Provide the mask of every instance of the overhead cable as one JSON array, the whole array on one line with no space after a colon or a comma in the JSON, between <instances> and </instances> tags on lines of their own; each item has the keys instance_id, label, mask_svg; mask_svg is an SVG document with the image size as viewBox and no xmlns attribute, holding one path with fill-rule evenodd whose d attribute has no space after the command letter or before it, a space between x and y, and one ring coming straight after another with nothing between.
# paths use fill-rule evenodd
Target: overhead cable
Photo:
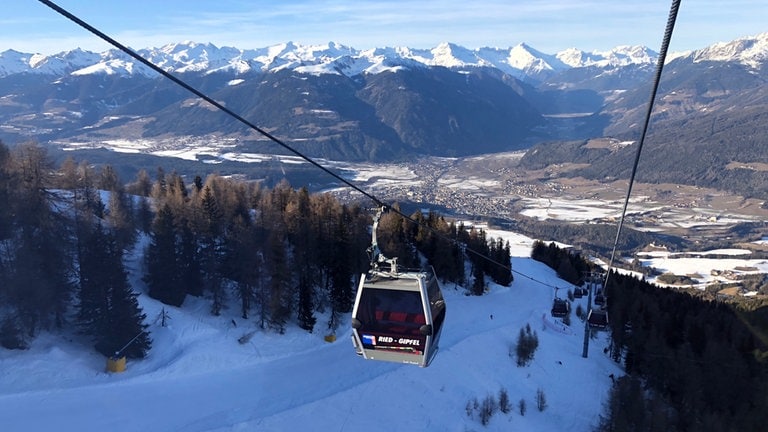
<instances>
[{"instance_id":1,"label":"overhead cable","mask_svg":"<svg viewBox=\"0 0 768 432\"><path fill-rule=\"evenodd\" d=\"M627 191L618 225L617 231L605 277L603 286L607 288L610 273L613 266L620 236L623 226L638 166L641 153L647 132L655 99L656 97L668 49L675 24L680 4L680 0L673 0L671 6L660 50L653 82L652 89L645 116L641 136L637 147Z\"/></svg>"}]
</instances>

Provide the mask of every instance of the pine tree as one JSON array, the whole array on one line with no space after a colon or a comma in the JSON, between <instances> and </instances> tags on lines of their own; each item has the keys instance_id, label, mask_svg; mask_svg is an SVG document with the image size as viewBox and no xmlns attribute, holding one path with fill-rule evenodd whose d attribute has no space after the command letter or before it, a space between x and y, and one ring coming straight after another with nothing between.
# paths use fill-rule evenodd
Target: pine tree
<instances>
[{"instance_id":1,"label":"pine tree","mask_svg":"<svg viewBox=\"0 0 768 432\"><path fill-rule=\"evenodd\" d=\"M136 299L137 294L132 291L127 279L127 275L122 262L122 251L118 246L113 234L105 230L99 223L92 227L82 227L79 245L79 265L80 287L77 319L84 332L93 338L96 350L106 356L118 354L133 358L143 358L151 346L147 325L143 323L146 316L141 310Z\"/></svg>"},{"instance_id":2,"label":"pine tree","mask_svg":"<svg viewBox=\"0 0 768 432\"><path fill-rule=\"evenodd\" d=\"M261 254L262 256L261 245L257 237L257 230L252 224L241 218L236 218L228 229L224 240L225 266L225 272L236 284L235 293L240 302L241 318L248 319L253 303L256 299L256 288L262 271Z\"/></svg>"},{"instance_id":3,"label":"pine tree","mask_svg":"<svg viewBox=\"0 0 768 432\"><path fill-rule=\"evenodd\" d=\"M178 241L176 247L177 264L179 269L181 289L191 296L199 297L203 295L204 291L204 283L201 264L200 248L195 234L186 219L177 220L176 227Z\"/></svg>"},{"instance_id":4,"label":"pine tree","mask_svg":"<svg viewBox=\"0 0 768 432\"><path fill-rule=\"evenodd\" d=\"M311 333L312 333L317 320L314 314L313 288L309 280L310 279L309 275L300 274L299 277L300 282L298 287L299 291L298 318L299 326Z\"/></svg>"},{"instance_id":5,"label":"pine tree","mask_svg":"<svg viewBox=\"0 0 768 432\"><path fill-rule=\"evenodd\" d=\"M147 197L139 196L136 199L135 213L134 217L136 227L144 233L150 233L153 217L152 211L150 207L149 199Z\"/></svg>"},{"instance_id":6,"label":"pine tree","mask_svg":"<svg viewBox=\"0 0 768 432\"><path fill-rule=\"evenodd\" d=\"M353 302L353 285L352 278L355 272L354 271L350 257L352 248L349 229L352 225L352 218L347 209L343 208L339 218L334 224L335 230L335 234L331 242L334 253L330 269L332 289L331 287L331 294L332 310L336 313L347 313L351 311Z\"/></svg>"},{"instance_id":7,"label":"pine tree","mask_svg":"<svg viewBox=\"0 0 768 432\"><path fill-rule=\"evenodd\" d=\"M2 204L10 211L3 216L8 225L0 231L13 239L2 258L5 262L4 287L0 288L6 304L14 311L19 325L31 336L42 328L46 328L53 324L60 328L65 322L65 316L72 290L68 269L72 268L71 242L68 222L60 212L54 210L56 196L47 190L51 182L52 165L44 149L33 144L24 144L15 148L13 153L5 156L4 176L10 183L5 192L9 201Z\"/></svg>"},{"instance_id":8,"label":"pine tree","mask_svg":"<svg viewBox=\"0 0 768 432\"><path fill-rule=\"evenodd\" d=\"M87 214L91 214L98 218L103 218L104 214L104 204L97 189L97 175L93 167L86 161L82 161L78 167L78 187L75 191L76 204L81 211Z\"/></svg>"},{"instance_id":9,"label":"pine tree","mask_svg":"<svg viewBox=\"0 0 768 432\"><path fill-rule=\"evenodd\" d=\"M101 353L105 354L113 350L122 348L122 354L129 358L144 358L151 347L151 338L147 330L148 325L143 323L147 316L142 311L136 298L138 294L133 292L128 284L123 269L123 277L118 280L110 292L110 302L111 306L109 320L111 327L111 331L97 343L96 347Z\"/></svg>"},{"instance_id":10,"label":"pine tree","mask_svg":"<svg viewBox=\"0 0 768 432\"><path fill-rule=\"evenodd\" d=\"M510 247L509 242L504 242L502 238L498 238L493 248L493 260L503 265L493 265L493 280L500 285L505 286L509 286L513 280L510 256Z\"/></svg>"},{"instance_id":11,"label":"pine tree","mask_svg":"<svg viewBox=\"0 0 768 432\"><path fill-rule=\"evenodd\" d=\"M157 299L166 304L179 306L183 303L186 293L181 283L181 270L178 264L177 251L177 238L174 227L174 218L170 208L166 203L158 212L154 222L149 245L145 256L147 271L144 280L148 285L150 297Z\"/></svg>"},{"instance_id":12,"label":"pine tree","mask_svg":"<svg viewBox=\"0 0 768 432\"><path fill-rule=\"evenodd\" d=\"M10 350L21 349L27 349L28 346L23 337L21 328L17 324L15 320L11 317L5 317L0 325L0 346Z\"/></svg>"},{"instance_id":13,"label":"pine tree","mask_svg":"<svg viewBox=\"0 0 768 432\"><path fill-rule=\"evenodd\" d=\"M77 310L77 322L83 333L96 337L108 331L108 323L107 319L109 307L108 290L109 290L108 281L113 270L105 267L110 258L105 255L104 235L100 226L95 227L88 221L81 219L78 224L78 239L77 243L78 255L78 276L79 284Z\"/></svg>"},{"instance_id":14,"label":"pine tree","mask_svg":"<svg viewBox=\"0 0 768 432\"><path fill-rule=\"evenodd\" d=\"M470 291L472 295L479 296L483 295L485 288L485 274L482 267L476 264L473 267L473 281L472 286Z\"/></svg>"}]
</instances>

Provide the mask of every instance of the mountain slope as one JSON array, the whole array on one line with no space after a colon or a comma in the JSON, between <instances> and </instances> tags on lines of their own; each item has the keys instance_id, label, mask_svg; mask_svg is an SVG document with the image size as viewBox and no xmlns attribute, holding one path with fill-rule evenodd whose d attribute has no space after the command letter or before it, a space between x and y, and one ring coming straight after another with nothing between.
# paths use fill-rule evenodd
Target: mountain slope
<instances>
[{"instance_id":1,"label":"mountain slope","mask_svg":"<svg viewBox=\"0 0 768 432\"><path fill-rule=\"evenodd\" d=\"M589 431L597 422L611 383L610 374L620 375L619 367L601 352L608 342L602 334L591 340L589 358L582 358L583 328L579 322L570 331L547 317L553 294L551 288L521 277L509 289L492 285L490 293L481 297L466 296L452 287L444 287L448 310L439 353L430 368L362 360L354 354L347 322L334 344L323 343L323 334L310 334L293 326L282 336L260 331L253 324L225 311L222 317L211 317L204 301L189 301L182 309L164 307L170 318L168 326L152 325L153 349L145 360L129 362L123 374L104 374L104 357L83 353L81 346L64 344L50 337L39 337L28 352L0 351L0 370L13 370L14 374L0 374L0 414L6 430L49 430L64 424L75 430L180 430L203 431L244 430L349 430L390 431L394 429L462 431L466 429L560 431ZM514 245L513 267L548 284L564 286L549 267L527 258L532 240L506 232L491 232L509 239ZM513 410L508 414L496 413L485 428L477 416L467 416L466 403L498 395L501 389L507 390ZM529 323L540 340L531 366L519 368L508 353L520 329ZM141 294L139 299L150 321L159 315L162 305ZM544 392L548 406L542 413L536 409L536 391ZM137 289L141 290L135 260L129 267ZM240 345L237 338L254 332L249 342ZM528 407L521 416L516 405L523 399Z\"/></svg>"}]
</instances>

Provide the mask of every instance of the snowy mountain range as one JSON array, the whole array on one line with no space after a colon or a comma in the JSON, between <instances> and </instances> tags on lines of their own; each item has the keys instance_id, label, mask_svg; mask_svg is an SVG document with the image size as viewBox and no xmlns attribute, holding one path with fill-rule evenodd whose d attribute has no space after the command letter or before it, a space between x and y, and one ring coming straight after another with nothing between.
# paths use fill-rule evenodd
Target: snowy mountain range
<instances>
[{"instance_id":1,"label":"snowy mountain range","mask_svg":"<svg viewBox=\"0 0 768 432\"><path fill-rule=\"evenodd\" d=\"M400 47L357 49L337 43L307 46L289 42L255 50L188 42L137 50L141 56L179 77L309 156L348 161L401 160L421 155L454 157L526 149L538 143L609 136L633 140L648 102L648 91L659 54L642 46L618 46L612 50L587 52L573 48L549 55L522 43L509 48L470 49L446 42L428 50ZM78 49L47 56L10 50L0 53L0 139L11 143L30 139L60 147L110 148L114 140L145 143L139 153L184 154L190 144L204 140L227 151L280 152L251 130L210 107L139 62L115 49L96 54ZM675 142L715 146L726 138L735 149L756 147L754 131L767 128L768 90L763 84L768 77L768 32L688 52L669 54L655 111L654 131L675 131ZM699 133L716 118L720 128L710 135ZM578 155L562 154L564 160L574 160ZM223 150L211 150L212 157L220 157ZM608 169L598 175L616 175ZM612 158L605 167L618 165ZM731 139L743 135L745 141ZM590 164L598 161L590 154Z\"/></svg>"},{"instance_id":2,"label":"snowy mountain range","mask_svg":"<svg viewBox=\"0 0 768 432\"><path fill-rule=\"evenodd\" d=\"M373 74L417 65L454 67L490 67L499 69L517 78L540 78L565 69L590 66L613 67L656 62L657 53L643 46L620 46L608 51L586 52L573 48L552 55L543 53L523 43L510 48L482 48L471 50L455 44L445 42L431 49L414 49L406 47L387 47L360 50L332 42L322 45L298 45L291 42L255 49L241 49L187 41L155 48L137 50L138 54L167 71L178 73L197 72L212 73L225 71L240 74L256 71L263 72L274 72L287 69L310 74L342 74L350 77L365 73ZM155 76L153 71L116 49L95 53L77 49L48 56L22 53L11 50L0 53L0 77L21 73L57 75L117 74L127 76L138 75Z\"/></svg>"},{"instance_id":3,"label":"snowy mountain range","mask_svg":"<svg viewBox=\"0 0 768 432\"><path fill-rule=\"evenodd\" d=\"M583 51L573 47L553 54L546 54L524 43L508 48L487 48L469 49L446 41L431 49L416 49L405 47L358 49L333 42L322 45L302 45L289 42L257 49L243 49L231 47L218 47L212 44L187 41L156 48L141 49L136 52L167 71L179 73L194 72L212 73L226 71L240 74L253 71L268 72L290 69L298 72L317 74L326 73L353 76L363 73L378 73L415 65L453 67L493 67L518 78L537 78L570 68L595 67L620 67L635 64L655 64L658 54L647 47L623 45L607 51ZM116 49L96 53L76 49L47 56L23 53L11 50L0 53L0 77L21 73L56 75L70 74L81 75L98 73L127 75L154 74L150 70ZM757 35L719 43L696 51L670 54L671 59L693 55L694 61L735 61L756 67L763 63L768 55L768 32Z\"/></svg>"}]
</instances>

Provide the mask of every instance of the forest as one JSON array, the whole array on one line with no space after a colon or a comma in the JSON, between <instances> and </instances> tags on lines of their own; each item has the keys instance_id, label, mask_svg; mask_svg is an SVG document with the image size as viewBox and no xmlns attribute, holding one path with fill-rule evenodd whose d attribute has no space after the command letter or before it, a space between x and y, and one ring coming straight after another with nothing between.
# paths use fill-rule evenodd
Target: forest
<instances>
[{"instance_id":1,"label":"forest","mask_svg":"<svg viewBox=\"0 0 768 432\"><path fill-rule=\"evenodd\" d=\"M754 431L765 429L765 414L768 410L768 302L760 300L729 302L707 298L704 292L661 288L634 277L611 272L606 290L611 342L609 355L624 368L626 375L616 379L598 428L599 432L648 431ZM582 272L593 271L592 266L578 255L551 244L536 242L531 256L555 269L559 276L579 285Z\"/></svg>"},{"instance_id":2,"label":"forest","mask_svg":"<svg viewBox=\"0 0 768 432\"><path fill-rule=\"evenodd\" d=\"M117 353L134 358L144 357L151 348L151 335L124 266L124 256L137 247L143 247L142 277L147 295L168 305L181 306L188 296L203 297L210 303L210 314L220 315L225 307L236 307L241 318L253 320L260 328L282 333L291 322L310 332L323 325L332 333L339 325L339 316L351 312L356 281L368 268L372 206L342 204L330 194L310 194L306 188L296 189L284 182L272 188L216 175L196 176L188 184L180 174L157 168L153 178L143 169L131 183L123 183L110 165L96 166L69 158L55 168L45 150L31 142L11 148L0 142L0 200L6 204L0 208L0 347L22 350L40 331L52 329L74 330L90 337L96 350L107 356ZM437 214L416 212L406 218L395 203L379 223L378 242L383 253L409 269L432 265L443 282L467 286L469 294L483 295L486 277L507 287L512 281L509 245L500 239L487 239L484 231L451 222ZM330 317L327 323L316 322L320 311Z\"/></svg>"}]
</instances>

